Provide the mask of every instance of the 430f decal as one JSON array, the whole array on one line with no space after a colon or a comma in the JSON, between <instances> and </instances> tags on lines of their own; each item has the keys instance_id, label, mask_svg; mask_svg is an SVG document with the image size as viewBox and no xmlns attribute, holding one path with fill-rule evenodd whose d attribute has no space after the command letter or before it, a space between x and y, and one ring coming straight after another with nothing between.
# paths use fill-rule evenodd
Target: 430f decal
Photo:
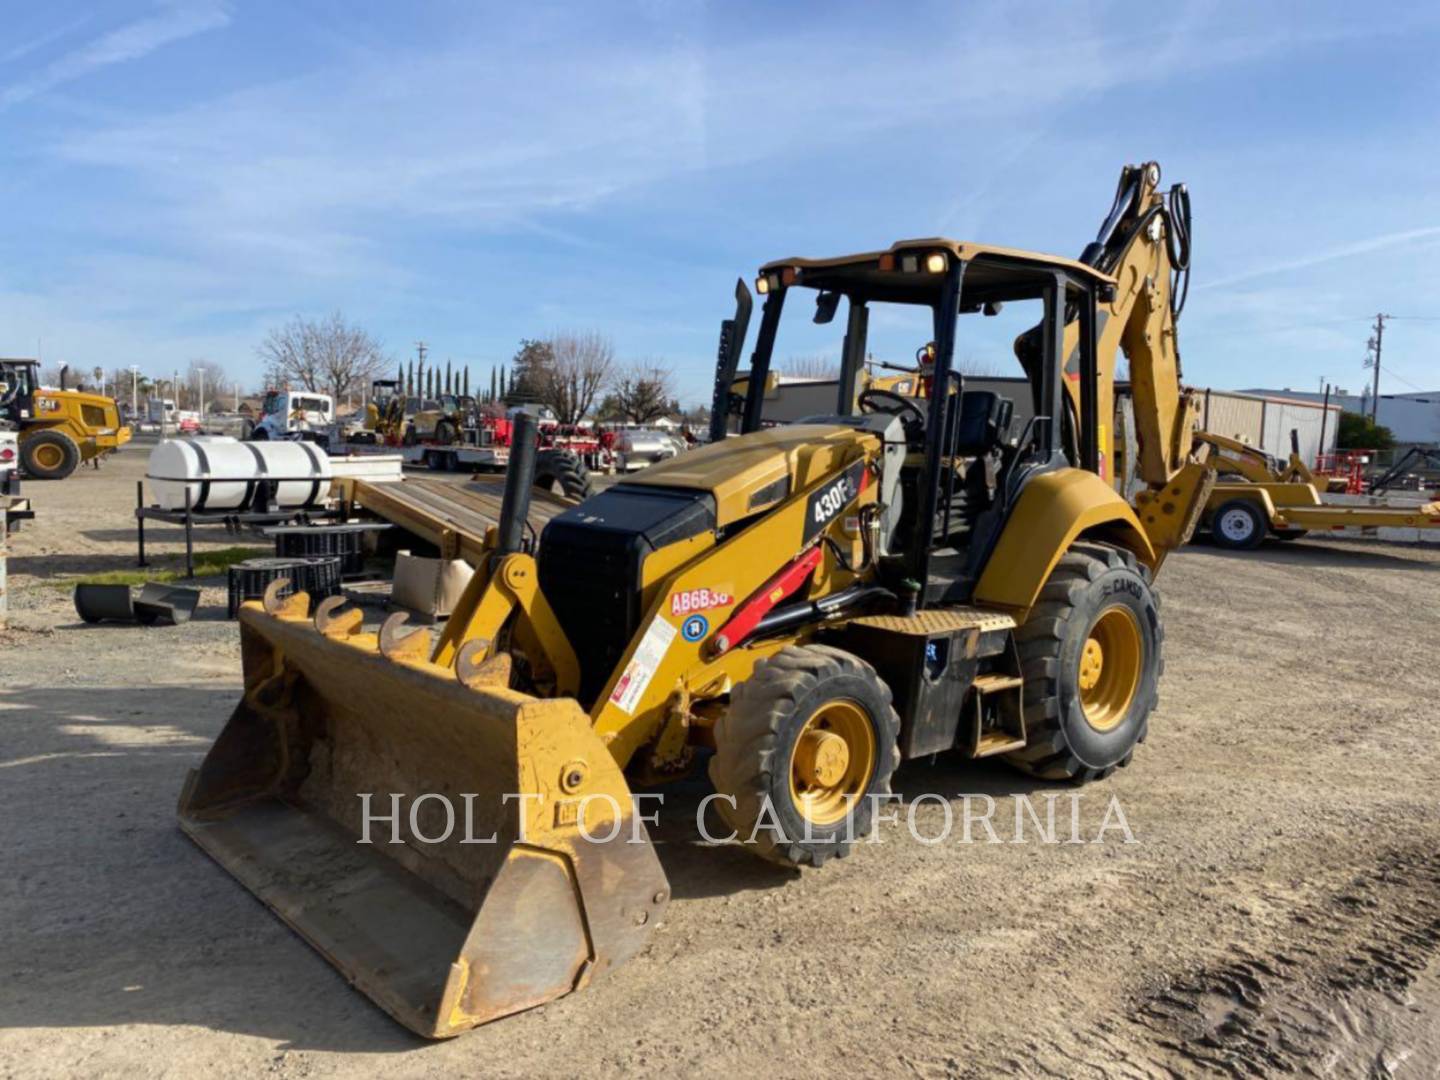
<instances>
[{"instance_id":1,"label":"430f decal","mask_svg":"<svg viewBox=\"0 0 1440 1080\"><path fill-rule=\"evenodd\" d=\"M808 497L805 524L802 542L807 542L817 536L845 510L859 494L863 481L866 467L863 461L852 465L839 477L823 485Z\"/></svg>"}]
</instances>

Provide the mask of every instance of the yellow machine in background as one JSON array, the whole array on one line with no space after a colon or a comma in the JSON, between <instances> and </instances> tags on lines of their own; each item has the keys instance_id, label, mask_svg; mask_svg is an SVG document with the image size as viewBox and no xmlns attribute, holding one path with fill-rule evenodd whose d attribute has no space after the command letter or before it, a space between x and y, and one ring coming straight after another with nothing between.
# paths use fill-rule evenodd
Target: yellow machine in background
<instances>
[{"instance_id":1,"label":"yellow machine in background","mask_svg":"<svg viewBox=\"0 0 1440 1080\"><path fill-rule=\"evenodd\" d=\"M1313 530L1396 528L1440 529L1440 502L1408 506L1389 504L1374 498L1358 504L1326 503L1319 489L1326 481L1308 469L1293 443L1289 460L1283 466L1262 451L1237 440L1207 432L1197 432L1196 439L1213 447L1212 458L1219 476L1205 506L1201 521L1219 547L1246 551L1258 547L1268 535L1283 540L1299 539Z\"/></svg>"},{"instance_id":2,"label":"yellow machine in background","mask_svg":"<svg viewBox=\"0 0 1440 1080\"><path fill-rule=\"evenodd\" d=\"M1206 497L1209 470L1190 456L1191 411L1179 386L1167 235L1182 226L1152 164L1125 170L1113 210L1082 260L941 239L905 240L878 252L766 263L755 284L764 299L737 436L725 438L726 404L753 308L750 290L738 284L736 316L723 324L710 445L653 466L550 519L537 543L526 535L526 505L535 459L534 419L519 418L500 522L477 559L475 577L437 640L392 616L376 633L336 598L311 611L304 593L241 609L244 696L180 800L181 827L381 1005L420 1034L442 1037L581 988L636 953L663 914L670 888L632 800L630 783L672 780L706 764L720 815L753 852L784 866L820 866L864 837L901 761L945 752L1003 760L1048 780L1096 781L1129 762L1155 708L1164 633L1151 580L1168 552L1186 540ZM762 430L763 397L782 316L829 322L845 304L846 334L834 414ZM1039 301L1045 318L1016 345L1036 416L1012 432L1012 402L991 391L967 391L954 365L956 339L981 314L1011 300ZM922 399L861 382L869 317L893 304L928 313L934 333L933 393ZM1110 485L1105 428L1118 349L1129 352L1148 489L1138 514Z\"/></svg>"},{"instance_id":3,"label":"yellow machine in background","mask_svg":"<svg viewBox=\"0 0 1440 1080\"><path fill-rule=\"evenodd\" d=\"M132 438L130 428L121 424L117 403L110 397L66 388L63 368L60 389L42 388L39 382L39 362L27 359L0 359L0 419L19 428L21 466L28 475L40 479L62 479L71 475L81 463L95 460L118 449Z\"/></svg>"}]
</instances>

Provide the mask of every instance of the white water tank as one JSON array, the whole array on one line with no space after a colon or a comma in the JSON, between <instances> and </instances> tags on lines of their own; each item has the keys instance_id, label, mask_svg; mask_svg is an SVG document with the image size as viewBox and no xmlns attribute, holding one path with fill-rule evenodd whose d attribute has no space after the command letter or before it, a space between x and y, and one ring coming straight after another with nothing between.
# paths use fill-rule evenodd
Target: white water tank
<instances>
[{"instance_id":1,"label":"white water tank","mask_svg":"<svg viewBox=\"0 0 1440 1080\"><path fill-rule=\"evenodd\" d=\"M156 505L165 510L184 510L187 489L194 511L263 511L268 500L287 510L318 506L328 498L332 473L328 454L314 443L294 441L239 441L224 436L163 440L150 452L146 473Z\"/></svg>"}]
</instances>

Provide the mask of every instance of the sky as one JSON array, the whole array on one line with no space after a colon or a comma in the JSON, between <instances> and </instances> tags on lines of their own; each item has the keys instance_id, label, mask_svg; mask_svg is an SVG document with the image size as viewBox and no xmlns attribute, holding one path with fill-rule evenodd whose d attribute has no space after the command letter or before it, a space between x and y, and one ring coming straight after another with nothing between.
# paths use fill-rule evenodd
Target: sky
<instances>
[{"instance_id":1,"label":"sky","mask_svg":"<svg viewBox=\"0 0 1440 1080\"><path fill-rule=\"evenodd\" d=\"M1387 312L1382 393L1440 387L1440 6L1418 3L1175 4L879 3L386 3L361 0L0 3L0 354L163 374L204 358L258 389L260 339L291 317L341 311L403 357L423 338L432 356L483 371L513 355L519 339L567 329L608 334L620 359L673 364L684 403L707 398L718 324L732 310L734 281L772 258L872 250L903 238L940 235L1077 256L1107 212L1121 165L1153 159L1191 190L1194 208L1194 284L1179 332L1186 380L1196 386L1317 388L1322 378L1356 392L1374 313Z\"/></svg>"}]
</instances>

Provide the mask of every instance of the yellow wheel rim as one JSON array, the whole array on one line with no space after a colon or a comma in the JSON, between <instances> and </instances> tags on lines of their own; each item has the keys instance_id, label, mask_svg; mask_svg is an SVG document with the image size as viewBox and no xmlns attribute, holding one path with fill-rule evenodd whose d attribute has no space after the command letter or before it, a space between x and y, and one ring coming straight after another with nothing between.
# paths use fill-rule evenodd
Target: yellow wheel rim
<instances>
[{"instance_id":1,"label":"yellow wheel rim","mask_svg":"<svg viewBox=\"0 0 1440 1080\"><path fill-rule=\"evenodd\" d=\"M806 721L792 749L789 772L792 801L801 815L815 825L832 825L844 820L851 807L865 794L874 772L877 757L875 734L867 712L856 702L846 699L836 699L821 705Z\"/></svg>"},{"instance_id":2,"label":"yellow wheel rim","mask_svg":"<svg viewBox=\"0 0 1440 1080\"><path fill-rule=\"evenodd\" d=\"M64 457L60 447L47 443L36 448L34 456L37 466L48 470L58 468L63 462Z\"/></svg>"},{"instance_id":3,"label":"yellow wheel rim","mask_svg":"<svg viewBox=\"0 0 1440 1080\"><path fill-rule=\"evenodd\" d=\"M1141 676L1143 648L1138 620L1128 607L1113 606L1102 611L1091 627L1081 651L1077 681L1083 713L1088 724L1097 731L1107 732L1115 728L1124 718L1135 695Z\"/></svg>"}]
</instances>

